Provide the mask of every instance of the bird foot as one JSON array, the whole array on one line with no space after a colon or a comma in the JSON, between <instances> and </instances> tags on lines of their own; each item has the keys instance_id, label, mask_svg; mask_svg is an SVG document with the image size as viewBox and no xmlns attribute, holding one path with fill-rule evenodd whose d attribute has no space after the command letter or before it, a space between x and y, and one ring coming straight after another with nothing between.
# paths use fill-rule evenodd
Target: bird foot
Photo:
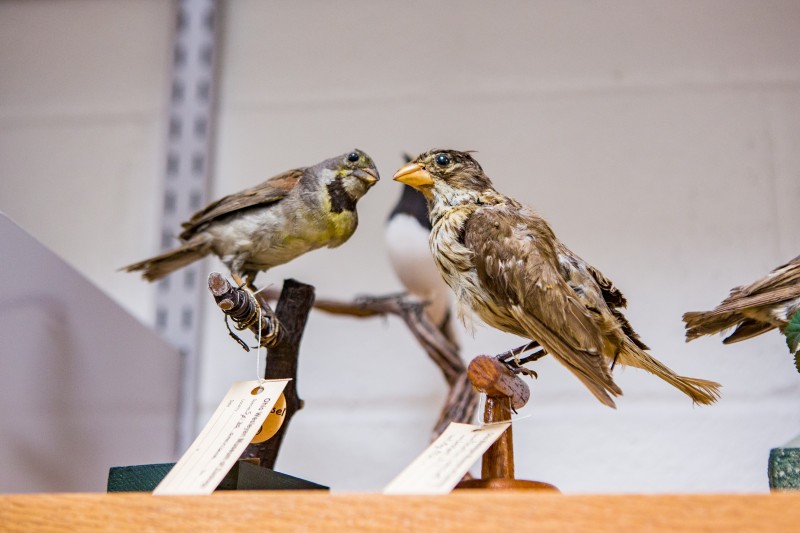
<instances>
[{"instance_id":1,"label":"bird foot","mask_svg":"<svg viewBox=\"0 0 800 533\"><path fill-rule=\"evenodd\" d=\"M531 369L520 366L515 365L510 365L506 363L507 366L513 373L518 375L521 374L525 376L535 378L533 379L538 379L538 373Z\"/></svg>"},{"instance_id":2,"label":"bird foot","mask_svg":"<svg viewBox=\"0 0 800 533\"><path fill-rule=\"evenodd\" d=\"M392 293L378 296L374 295L368 295L356 296L354 299L355 302L361 304L370 304L379 303L387 301L404 301L408 295L408 292L399 292L397 293Z\"/></svg>"},{"instance_id":3,"label":"bird foot","mask_svg":"<svg viewBox=\"0 0 800 533\"><path fill-rule=\"evenodd\" d=\"M515 374L521 374L529 377L538 378L538 374L534 370L524 367L525 363L533 362L547 355L547 351L538 344L535 340L529 343L507 351L496 356L496 358L504 364ZM523 358L520 358L521 353L536 349L533 353Z\"/></svg>"}]
</instances>

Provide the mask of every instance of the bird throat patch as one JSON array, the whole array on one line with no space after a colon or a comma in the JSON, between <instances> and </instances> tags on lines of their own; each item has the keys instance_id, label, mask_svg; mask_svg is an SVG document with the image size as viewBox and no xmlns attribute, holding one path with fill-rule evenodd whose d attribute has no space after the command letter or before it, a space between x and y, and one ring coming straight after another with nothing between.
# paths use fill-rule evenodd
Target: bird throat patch
<instances>
[{"instance_id":1,"label":"bird throat patch","mask_svg":"<svg viewBox=\"0 0 800 533\"><path fill-rule=\"evenodd\" d=\"M356 205L356 201L346 190L341 180L339 179L335 179L326 185L330 197L331 211L334 213L340 213L344 211L355 211Z\"/></svg>"}]
</instances>

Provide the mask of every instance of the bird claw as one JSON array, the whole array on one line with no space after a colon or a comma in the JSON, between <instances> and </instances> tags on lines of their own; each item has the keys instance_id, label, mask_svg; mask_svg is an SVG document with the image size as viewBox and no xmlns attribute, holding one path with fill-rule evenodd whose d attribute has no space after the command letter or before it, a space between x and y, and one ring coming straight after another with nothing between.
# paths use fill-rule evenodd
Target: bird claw
<instances>
[{"instance_id":1,"label":"bird claw","mask_svg":"<svg viewBox=\"0 0 800 533\"><path fill-rule=\"evenodd\" d=\"M518 369L516 373L520 373L528 377L531 377L535 379L538 379L538 373L534 370L523 367L518 367Z\"/></svg>"},{"instance_id":2,"label":"bird claw","mask_svg":"<svg viewBox=\"0 0 800 533\"><path fill-rule=\"evenodd\" d=\"M531 369L524 367L517 358L503 360L498 355L498 359L512 372L516 375L521 374L528 377L533 377L534 379L538 379L538 373Z\"/></svg>"}]
</instances>

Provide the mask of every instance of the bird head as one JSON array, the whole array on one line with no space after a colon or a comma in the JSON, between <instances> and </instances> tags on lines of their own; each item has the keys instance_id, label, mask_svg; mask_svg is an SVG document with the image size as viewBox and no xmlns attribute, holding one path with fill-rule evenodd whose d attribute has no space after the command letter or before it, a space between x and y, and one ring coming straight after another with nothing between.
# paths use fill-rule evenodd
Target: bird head
<instances>
[{"instance_id":1,"label":"bird head","mask_svg":"<svg viewBox=\"0 0 800 533\"><path fill-rule=\"evenodd\" d=\"M378 171L371 157L360 149L356 149L352 151L324 161L310 169L313 174L320 177L327 186L328 190L333 194L345 194L353 201L360 199L380 179Z\"/></svg>"},{"instance_id":2,"label":"bird head","mask_svg":"<svg viewBox=\"0 0 800 533\"><path fill-rule=\"evenodd\" d=\"M484 173L477 161L467 152L453 150L435 149L421 154L409 163L400 168L394 176L395 180L415 188L422 192L430 201L438 197L447 199L451 202L457 202L465 193L470 194L480 193L492 187L492 183Z\"/></svg>"}]
</instances>

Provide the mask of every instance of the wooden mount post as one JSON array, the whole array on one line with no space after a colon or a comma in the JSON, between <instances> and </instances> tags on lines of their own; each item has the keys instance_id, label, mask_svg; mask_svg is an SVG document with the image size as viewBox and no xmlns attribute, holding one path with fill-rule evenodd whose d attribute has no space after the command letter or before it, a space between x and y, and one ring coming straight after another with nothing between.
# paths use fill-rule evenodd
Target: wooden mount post
<instances>
[{"instance_id":1,"label":"wooden mount post","mask_svg":"<svg viewBox=\"0 0 800 533\"><path fill-rule=\"evenodd\" d=\"M424 311L425 303L408 298L404 293L395 295L362 297L351 301L344 301L321 298L317 298L314 303L315 308L331 314L366 318L380 316L395 315L402 319L419 344L440 370L449 388L446 400L432 432L431 440L435 440L446 428L450 422L468 423L472 421L478 404L478 396L468 377L466 368L460 356L459 349L430 320ZM259 293L269 300L275 300L278 296L277 292L268 288Z\"/></svg>"},{"instance_id":2,"label":"wooden mount post","mask_svg":"<svg viewBox=\"0 0 800 533\"><path fill-rule=\"evenodd\" d=\"M260 293L255 294L261 314L248 322L248 329L257 335L260 321L262 337L261 344L267 348L267 363L265 367L264 379L291 379L286 386L283 393L286 400L286 413L283 423L275 435L267 441L256 444L250 444L242 455L240 459L258 459L260 465L269 468L274 468L278 453L292 416L304 406L297 392L297 375L299 348L309 313L314 303L315 295L314 287L291 279L286 279L274 312ZM247 292L232 285L220 273L212 273L209 277L209 288L222 312L236 320L236 316L246 316L251 300Z\"/></svg>"},{"instance_id":3,"label":"wooden mount post","mask_svg":"<svg viewBox=\"0 0 800 533\"><path fill-rule=\"evenodd\" d=\"M487 395L484 413L484 423L490 423L510 421L512 412L526 405L530 396L530 388L504 364L495 357L481 355L473 359L468 367L468 376L474 388ZM514 472L513 427L509 427L484 454L482 460L482 479L462 481L456 488L463 489L476 489L480 488L499 489L516 489L558 491L556 487L547 483L515 479Z\"/></svg>"}]
</instances>

